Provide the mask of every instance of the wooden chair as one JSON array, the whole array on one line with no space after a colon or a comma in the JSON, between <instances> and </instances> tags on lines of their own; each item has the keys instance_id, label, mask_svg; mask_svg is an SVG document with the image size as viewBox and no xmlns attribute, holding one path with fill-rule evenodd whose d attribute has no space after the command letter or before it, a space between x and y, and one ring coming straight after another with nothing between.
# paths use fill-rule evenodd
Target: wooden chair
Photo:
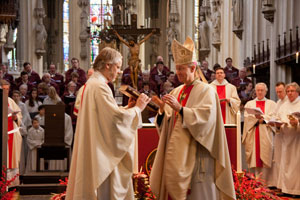
<instances>
[{"instance_id":1,"label":"wooden chair","mask_svg":"<svg viewBox=\"0 0 300 200\"><path fill-rule=\"evenodd\" d=\"M65 105L45 105L45 137L44 144L39 148L37 148L37 172L41 171L40 170L40 158L44 158L46 160L63 160L67 158L67 171L69 171L69 167L70 163L71 147L65 144L64 140L65 130L64 124L65 114Z\"/></svg>"}]
</instances>

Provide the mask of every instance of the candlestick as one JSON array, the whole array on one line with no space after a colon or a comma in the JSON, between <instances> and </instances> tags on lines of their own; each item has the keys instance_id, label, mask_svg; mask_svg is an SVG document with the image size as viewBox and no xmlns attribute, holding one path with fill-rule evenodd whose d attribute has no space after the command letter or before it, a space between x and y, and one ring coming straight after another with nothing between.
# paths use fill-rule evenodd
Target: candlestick
<instances>
[{"instance_id":1,"label":"candlestick","mask_svg":"<svg viewBox=\"0 0 300 200\"><path fill-rule=\"evenodd\" d=\"M299 53L298 51L296 54L296 63L298 63Z\"/></svg>"},{"instance_id":2,"label":"candlestick","mask_svg":"<svg viewBox=\"0 0 300 200\"><path fill-rule=\"evenodd\" d=\"M242 171L242 165L241 148L241 115L239 110L237 113L237 141L237 173L241 173Z\"/></svg>"},{"instance_id":3,"label":"candlestick","mask_svg":"<svg viewBox=\"0 0 300 200\"><path fill-rule=\"evenodd\" d=\"M253 68L253 74L255 74L255 69L256 65L254 63Z\"/></svg>"}]
</instances>

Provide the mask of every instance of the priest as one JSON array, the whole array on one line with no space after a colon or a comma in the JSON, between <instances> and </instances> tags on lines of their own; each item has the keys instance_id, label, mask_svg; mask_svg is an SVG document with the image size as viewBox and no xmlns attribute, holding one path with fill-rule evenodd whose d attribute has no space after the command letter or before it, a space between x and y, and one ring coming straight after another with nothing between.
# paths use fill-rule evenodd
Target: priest
<instances>
[{"instance_id":1,"label":"priest","mask_svg":"<svg viewBox=\"0 0 300 200\"><path fill-rule=\"evenodd\" d=\"M22 122L22 117L21 110L18 105L14 102L14 100L9 97L8 98L8 143L7 147L8 151L7 163L8 173L11 177L19 173L19 168L21 152L22 142L22 137L19 131L19 127L21 126ZM1 81L0 79L1 86L4 92L8 95L9 91L10 85L7 81L2 79Z\"/></svg>"},{"instance_id":2,"label":"priest","mask_svg":"<svg viewBox=\"0 0 300 200\"><path fill-rule=\"evenodd\" d=\"M283 134L274 134L274 150L272 164L270 172L266 174L266 178L269 182L267 183L269 187L277 187L279 174L280 164L281 158L282 160L281 154L282 146ZM280 108L288 99L288 98L285 91L285 83L279 81L276 85L275 89L278 100L276 104L275 114L277 115ZM276 131L276 126L273 126L274 133L279 131ZM281 118L277 116L276 118L278 119Z\"/></svg>"},{"instance_id":3,"label":"priest","mask_svg":"<svg viewBox=\"0 0 300 200\"><path fill-rule=\"evenodd\" d=\"M216 76L216 80L214 80L211 84L216 90L218 95L221 107L223 120L224 124L236 124L236 113L238 112L241 101L239 98L236 87L228 82L225 78L225 73L223 68L218 68L215 70Z\"/></svg>"},{"instance_id":4,"label":"priest","mask_svg":"<svg viewBox=\"0 0 300 200\"><path fill-rule=\"evenodd\" d=\"M282 139L281 156L280 163L279 176L277 182L277 187L281 189L283 193L294 195L300 195L300 172L299 168L300 164L300 125L298 119L291 113L296 112L300 112L300 98L298 93L299 89L299 85L294 82L286 85L286 92L288 99L280 108L278 112L279 119L284 123L280 128L280 134L282 134Z\"/></svg>"},{"instance_id":5,"label":"priest","mask_svg":"<svg viewBox=\"0 0 300 200\"><path fill-rule=\"evenodd\" d=\"M255 87L256 98L246 103L245 108L260 108L263 114L256 114L256 115L245 112L244 123L244 128L243 133L242 142L245 146L246 162L247 160L248 167L254 169L256 176L262 172L263 177L265 180L265 175L269 173L270 167L272 166L273 144L273 133L271 128L266 122L275 116L274 112L277 104L273 101L266 98L265 96L268 90L268 89L265 83L257 83Z\"/></svg>"},{"instance_id":6,"label":"priest","mask_svg":"<svg viewBox=\"0 0 300 200\"><path fill-rule=\"evenodd\" d=\"M151 99L144 94L140 95L136 101L130 100L128 107L119 107L114 98L111 90L107 83L116 79L122 65L122 57L120 53L112 48L106 47L100 51L93 65L94 73L90 78L83 89L80 109L78 117L72 160L66 197L67 200L94 200L98 199L105 200L134 199L132 179L133 167L133 161L135 141L135 136L137 128L141 127L141 112L151 100Z\"/></svg>"},{"instance_id":7,"label":"priest","mask_svg":"<svg viewBox=\"0 0 300 200\"><path fill-rule=\"evenodd\" d=\"M195 48L192 40L189 36L183 45L174 39L172 46L172 51L176 67L176 72L180 81L185 84L176 88L160 100L157 96L152 99L160 106L159 113L156 118L156 125L160 138L158 148L150 177L150 182L152 190L159 200L206 199L236 199L235 194L231 169L230 161L222 116L217 94L211 86L198 80L195 76L196 67L195 60Z\"/></svg>"}]
</instances>

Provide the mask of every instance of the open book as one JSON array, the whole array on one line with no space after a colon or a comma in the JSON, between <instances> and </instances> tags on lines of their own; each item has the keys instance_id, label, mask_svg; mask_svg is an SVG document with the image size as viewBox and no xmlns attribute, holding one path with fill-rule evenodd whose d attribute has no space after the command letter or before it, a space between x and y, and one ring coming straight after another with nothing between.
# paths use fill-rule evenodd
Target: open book
<instances>
[{"instance_id":1,"label":"open book","mask_svg":"<svg viewBox=\"0 0 300 200\"><path fill-rule=\"evenodd\" d=\"M277 126L277 125L281 126L282 124L286 124L285 123L279 120L273 119L268 120L270 121L264 120L267 124L268 124L272 126Z\"/></svg>"},{"instance_id":2,"label":"open book","mask_svg":"<svg viewBox=\"0 0 300 200\"><path fill-rule=\"evenodd\" d=\"M139 92L134 88L128 85L121 85L119 89L120 92L129 97L131 97L135 99L137 99L141 93ZM147 106L147 108L148 108L153 111L157 112L159 110L159 106L155 103L152 101L150 101Z\"/></svg>"},{"instance_id":3,"label":"open book","mask_svg":"<svg viewBox=\"0 0 300 200\"><path fill-rule=\"evenodd\" d=\"M246 110L248 114L259 115L264 115L264 114L260 108L245 108L245 110Z\"/></svg>"}]
</instances>

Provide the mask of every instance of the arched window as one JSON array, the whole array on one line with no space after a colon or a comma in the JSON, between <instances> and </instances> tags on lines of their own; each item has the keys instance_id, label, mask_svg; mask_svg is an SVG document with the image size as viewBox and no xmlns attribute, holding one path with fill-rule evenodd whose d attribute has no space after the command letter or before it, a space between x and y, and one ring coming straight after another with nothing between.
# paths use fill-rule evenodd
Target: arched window
<instances>
[{"instance_id":1,"label":"arched window","mask_svg":"<svg viewBox=\"0 0 300 200\"><path fill-rule=\"evenodd\" d=\"M63 51L64 69L66 72L69 68L69 0L64 0L63 7Z\"/></svg>"},{"instance_id":2,"label":"arched window","mask_svg":"<svg viewBox=\"0 0 300 200\"><path fill-rule=\"evenodd\" d=\"M100 32L104 29L107 24L105 24L105 20L107 20L108 15L112 15L113 8L112 4L112 0L106 0L108 1L100 0L90 0L90 27L91 39L90 48L91 56L90 60L92 64L94 60L95 59L99 52L99 43L100 41L98 35L99 37Z\"/></svg>"}]
</instances>

